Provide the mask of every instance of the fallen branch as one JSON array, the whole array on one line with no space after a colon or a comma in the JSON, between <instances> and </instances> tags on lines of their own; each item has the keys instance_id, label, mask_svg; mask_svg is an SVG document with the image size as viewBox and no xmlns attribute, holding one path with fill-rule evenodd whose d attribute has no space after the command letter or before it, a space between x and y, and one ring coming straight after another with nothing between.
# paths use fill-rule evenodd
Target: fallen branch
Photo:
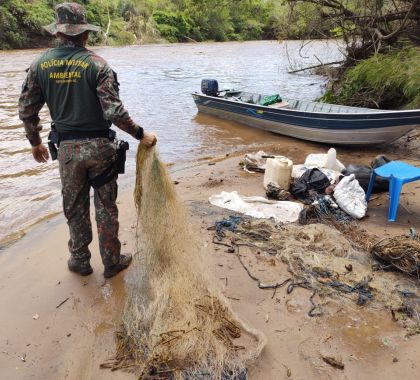
<instances>
[{"instance_id":1,"label":"fallen branch","mask_svg":"<svg viewBox=\"0 0 420 380\"><path fill-rule=\"evenodd\" d=\"M194 39L189 37L185 35L182 35L182 37L190 41L191 42L198 43L198 41L194 40Z\"/></svg>"},{"instance_id":2,"label":"fallen branch","mask_svg":"<svg viewBox=\"0 0 420 380\"><path fill-rule=\"evenodd\" d=\"M288 73L295 73L303 71L312 69L321 67L326 66L337 64L341 64L345 62L344 60L340 60L342 61L337 61L326 63L319 64L303 68L295 70L288 70Z\"/></svg>"},{"instance_id":3,"label":"fallen branch","mask_svg":"<svg viewBox=\"0 0 420 380\"><path fill-rule=\"evenodd\" d=\"M402 31L403 30L410 15L415 8L418 2L414 1L413 2L410 8L407 12L399 27L387 35L383 35L379 28L375 28L373 29L376 34L380 40L388 40L392 38Z\"/></svg>"}]
</instances>

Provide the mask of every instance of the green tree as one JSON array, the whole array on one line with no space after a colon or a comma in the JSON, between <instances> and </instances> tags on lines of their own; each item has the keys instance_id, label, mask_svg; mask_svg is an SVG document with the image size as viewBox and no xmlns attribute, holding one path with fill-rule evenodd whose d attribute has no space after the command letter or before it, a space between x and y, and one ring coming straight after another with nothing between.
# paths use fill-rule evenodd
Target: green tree
<instances>
[{"instance_id":1,"label":"green tree","mask_svg":"<svg viewBox=\"0 0 420 380\"><path fill-rule=\"evenodd\" d=\"M4 0L0 8L0 48L4 49L13 48L21 48L27 46L31 41L37 43L45 43L45 39L41 36L41 26L53 21L54 17L52 6L45 1L39 0L28 2L21 0Z\"/></svg>"},{"instance_id":2,"label":"green tree","mask_svg":"<svg viewBox=\"0 0 420 380\"><path fill-rule=\"evenodd\" d=\"M288 10L277 0L75 0L86 7L88 21L102 27L102 32L90 35L90 43L99 44L129 44L137 41L142 42L156 41L163 38L171 42L196 40L194 41L212 40L219 41L276 38L277 33L289 20L284 16ZM2 0L0 7L0 48L11 48L33 46L35 41L44 44L49 40L42 36L41 26L53 20L54 15L53 8L62 0Z\"/></svg>"}]
</instances>

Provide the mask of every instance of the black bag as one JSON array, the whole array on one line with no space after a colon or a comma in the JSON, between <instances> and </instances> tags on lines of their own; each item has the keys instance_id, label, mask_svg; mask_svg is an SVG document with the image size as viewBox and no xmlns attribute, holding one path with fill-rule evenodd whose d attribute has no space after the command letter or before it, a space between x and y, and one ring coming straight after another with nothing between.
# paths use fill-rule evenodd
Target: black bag
<instances>
[{"instance_id":1,"label":"black bag","mask_svg":"<svg viewBox=\"0 0 420 380\"><path fill-rule=\"evenodd\" d=\"M372 168L366 165L350 164L345 169L342 173L344 176L348 176L352 174L354 174L360 185L364 190L366 193L370 179L370 177L372 172Z\"/></svg>"},{"instance_id":2,"label":"black bag","mask_svg":"<svg viewBox=\"0 0 420 380\"><path fill-rule=\"evenodd\" d=\"M311 203L316 198L317 194L324 194L325 189L330 185L330 181L327 176L318 169L316 168L306 170L302 176L294 182L290 190L291 194L305 203Z\"/></svg>"},{"instance_id":3,"label":"black bag","mask_svg":"<svg viewBox=\"0 0 420 380\"><path fill-rule=\"evenodd\" d=\"M347 175L354 174L360 185L364 190L366 192L367 192L371 174L373 169L377 168L391 161L385 156L383 155L377 155L371 163L371 167L364 165L351 164L343 171L343 175ZM389 187L389 182L381 177L377 176L374 183L373 192L375 193L380 192L384 192L388 191Z\"/></svg>"},{"instance_id":4,"label":"black bag","mask_svg":"<svg viewBox=\"0 0 420 380\"><path fill-rule=\"evenodd\" d=\"M383 155L379 155L375 157L375 158L371 163L371 167L374 169L384 165L387 163L391 162L389 161L392 161L385 156Z\"/></svg>"}]
</instances>

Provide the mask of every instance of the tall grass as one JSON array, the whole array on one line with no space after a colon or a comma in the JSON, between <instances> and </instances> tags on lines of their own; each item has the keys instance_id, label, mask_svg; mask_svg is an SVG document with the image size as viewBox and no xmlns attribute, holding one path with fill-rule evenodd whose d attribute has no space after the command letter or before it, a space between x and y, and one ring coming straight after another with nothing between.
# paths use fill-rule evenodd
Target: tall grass
<instances>
[{"instance_id":1,"label":"tall grass","mask_svg":"<svg viewBox=\"0 0 420 380\"><path fill-rule=\"evenodd\" d=\"M341 104L389 109L394 109L398 108L411 109L420 108L420 47L405 47L402 50L385 54L376 54L368 59L361 61L355 66L347 70L342 80L335 87L337 88L328 91L321 99L322 101Z\"/></svg>"}]
</instances>

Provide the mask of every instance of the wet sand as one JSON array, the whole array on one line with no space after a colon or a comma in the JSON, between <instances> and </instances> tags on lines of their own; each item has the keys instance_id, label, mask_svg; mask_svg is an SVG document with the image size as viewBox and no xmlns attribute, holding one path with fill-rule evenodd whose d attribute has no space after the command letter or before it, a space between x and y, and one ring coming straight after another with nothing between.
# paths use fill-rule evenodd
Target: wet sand
<instances>
[{"instance_id":1,"label":"wet sand","mask_svg":"<svg viewBox=\"0 0 420 380\"><path fill-rule=\"evenodd\" d=\"M310 292L304 289L297 289L288 296L284 287L279 289L273 298L273 290L260 290L243 269L235 256L212 244L212 232L206 229L230 213L209 205L207 199L211 194L236 190L245 195L264 195L262 175L245 173L237 166L243 154L239 153L202 161L194 167L174 172L173 179L179 182L177 191L188 208L195 229L212 264L209 269L236 311L241 317L266 334L268 343L260 359L250 371L250 379L394 379L398 376L407 379L418 379L420 371L420 335L405 339L406 330L399 324L393 322L389 311L374 310L334 300L329 315L313 318L307 316ZM94 274L84 278L68 272L66 264L68 256L66 244L68 233L64 218L60 215L33 228L19 241L0 254L0 307L2 319L0 326L0 379L134 379L133 374L100 369L99 365L112 356L115 348L113 335L118 326L125 295L125 281L129 270L108 281L103 280L97 240L91 245ZM386 222L388 203L386 193L371 202L368 214L361 224L368 230L382 236L404 234L411 226L420 229L420 184L415 182L404 187L397 222L392 224ZM119 197L121 236L124 252L134 252L136 215L132 198L132 184L128 183L121 189ZM265 151L287 155L297 163L302 162L308 149L315 152L326 151L324 147L292 140L293 144L266 146ZM392 158L400 158L419 165L420 157L414 148L400 143L385 152ZM355 151L338 149L342 163L357 162L368 163L378 152L374 150ZM346 367L342 370L333 368L321 360L321 355L341 357ZM285 267L279 264L276 268L279 278L290 277Z\"/></svg>"}]
</instances>

